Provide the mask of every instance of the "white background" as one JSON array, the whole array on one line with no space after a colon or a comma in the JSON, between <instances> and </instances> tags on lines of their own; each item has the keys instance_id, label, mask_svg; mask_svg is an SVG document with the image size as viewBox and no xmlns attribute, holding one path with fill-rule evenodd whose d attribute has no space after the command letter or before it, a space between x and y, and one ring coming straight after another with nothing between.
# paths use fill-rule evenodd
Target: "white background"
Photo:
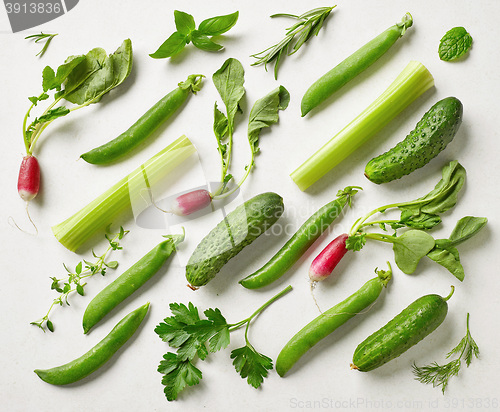
<instances>
[{"instance_id":1,"label":"white background","mask_svg":"<svg viewBox=\"0 0 500 412\"><path fill-rule=\"evenodd\" d=\"M2 282L0 300L1 310L0 409L4 411L55 411L265 410L276 411L321 409L390 410L473 410L498 408L498 322L499 306L498 213L499 198L498 139L499 52L497 21L500 5L497 1L391 1L341 0L318 37L283 62L277 81L261 67L251 67L251 55L280 40L290 21L267 17L275 12L301 13L328 3L289 1L133 1L109 2L82 0L69 14L23 33L11 34L6 13L0 11L0 57L2 140L0 223ZM289 232L261 238L230 262L210 284L196 292L188 290L180 262L173 258L154 279L112 313L86 337L82 333L81 318L86 305L95 294L160 241L164 230L144 230L130 221L123 223L131 232L123 241L124 250L113 256L121 263L116 272L89 280L85 297L71 296L71 307L56 308L52 317L57 332L44 333L28 323L44 314L54 296L48 276L63 276L63 262L70 266L91 255L87 250L78 255L66 250L53 236L49 228L77 210L183 133L196 144L207 181L219 177L219 162L212 130L213 103L220 100L210 78L228 57L238 58L245 68L246 94L236 132L234 174L240 177L249 154L245 138L247 116L253 102L282 83L291 93L291 103L271 132L263 132L257 166L242 190L244 199L268 190L282 194L287 210L281 222ZM434 231L436 237L447 237L457 220L465 215L488 216L488 227L459 248L467 277L462 284L444 269L426 259L411 277L395 268L393 281L369 313L356 317L310 351L284 379L272 371L260 390L253 389L236 374L229 358L230 350L243 345L243 331L233 333L230 347L196 364L203 372L202 384L184 391L177 402L167 403L156 367L168 348L152 330L169 313L168 303L192 301L202 309L218 306L229 322L238 322L289 283L295 289L264 312L251 327L250 338L256 348L274 359L290 337L318 314L310 295L307 274L310 261L336 234L347 231L355 218L382 204L413 199L427 193L439 179L442 165L457 158L469 172L457 206L445 215L443 224ZM43 183L39 196L30 204L31 215L39 229L38 237L23 233L9 224L9 216L29 232L24 203L16 193L16 179L24 148L21 133L22 118L29 105L27 97L41 93L41 71L45 65L58 66L68 55L84 53L97 45L113 52L126 37L132 39L135 65L129 79L97 104L58 120L45 131L36 152L42 167ZM416 101L376 137L304 194L293 183L288 174L381 94L410 60L420 60L434 76L436 86ZM365 162L403 139L433 102L453 94L464 103L464 121L452 144L430 164L405 178L379 187L363 178ZM418 297L429 293L448 294L452 283L456 288L446 320L437 331L393 362L367 374L348 369L356 345ZM356 197L354 207L279 281L260 291L245 290L236 282L264 264L302 222L346 185L362 185L365 190ZM120 134L141 114L192 72L207 75L204 87L148 144L124 161L110 167L96 167L77 160L80 154ZM399 20L408 10L414 17L414 26L386 55L337 94L336 98L308 118L300 118L300 101L309 84L373 37ZM139 331L106 366L88 378L67 387L55 387L40 381L32 369L56 366L76 358L96 344L125 315L148 300L152 307ZM203 52L190 45L175 60L155 60L148 57L174 30L173 12L176 8L193 14L198 24L205 18L240 11L240 20L220 41L227 47L220 53ZM394 255L388 245L371 242L359 253L346 255L333 277L319 286L315 295L325 310L354 292ZM411 363L445 362L445 355L464 336L466 312L470 312L472 333L481 349L481 357L451 381L446 395L413 379ZM462 24L475 38L469 57L453 64L440 61L437 52L439 40L448 29ZM59 33L42 59L34 57L40 48L23 38L41 31ZM197 234L188 233L184 248L190 249L212 226L199 225ZM106 246L103 241L94 246L98 252Z\"/></svg>"}]
</instances>

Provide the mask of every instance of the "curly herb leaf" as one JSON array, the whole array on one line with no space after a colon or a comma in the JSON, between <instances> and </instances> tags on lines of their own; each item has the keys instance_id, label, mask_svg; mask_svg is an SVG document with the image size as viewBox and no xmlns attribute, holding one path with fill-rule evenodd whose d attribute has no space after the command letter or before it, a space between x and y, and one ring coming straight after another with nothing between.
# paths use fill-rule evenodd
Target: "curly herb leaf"
<instances>
[{"instance_id":1,"label":"curly herb leaf","mask_svg":"<svg viewBox=\"0 0 500 412\"><path fill-rule=\"evenodd\" d=\"M247 378L247 382L255 388L259 388L263 382L264 378L268 376L268 371L273 369L272 359L264 355L259 353L251 346L247 344L246 346L233 350L230 355L236 370L243 379Z\"/></svg>"},{"instance_id":2,"label":"curly herb leaf","mask_svg":"<svg viewBox=\"0 0 500 412\"><path fill-rule=\"evenodd\" d=\"M465 55L472 46L473 41L472 36L468 33L464 27L454 27L445 34L440 41L438 52L441 60L446 61L450 61L455 60Z\"/></svg>"}]
</instances>

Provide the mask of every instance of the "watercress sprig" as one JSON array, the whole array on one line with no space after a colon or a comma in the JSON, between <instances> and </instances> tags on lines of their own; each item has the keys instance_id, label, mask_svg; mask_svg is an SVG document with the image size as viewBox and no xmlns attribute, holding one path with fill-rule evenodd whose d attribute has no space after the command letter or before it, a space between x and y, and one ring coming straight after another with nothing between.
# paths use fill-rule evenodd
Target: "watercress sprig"
<instances>
[{"instance_id":1,"label":"watercress sprig","mask_svg":"<svg viewBox=\"0 0 500 412\"><path fill-rule=\"evenodd\" d=\"M448 239L436 239L426 231L433 228L441 222L440 215L454 207L458 199L458 195L465 181L466 173L464 168L456 161L452 161L442 169L442 177L433 190L426 195L413 201L394 203L379 207L373 210L357 220L351 228L346 244L347 250L360 251L364 246L367 239L376 240L392 244L397 266L406 274L410 274L414 272L420 260L426 256L447 269L462 282L465 275L456 246L479 232L487 222L487 218L468 216L460 219ZM389 209L399 209L401 213L399 219L386 219L370 220L374 215L386 213ZM384 233L371 232L366 230L377 226L382 229ZM386 233L388 228L394 229L393 235ZM400 235L398 230L403 228L407 229Z\"/></svg>"},{"instance_id":2,"label":"watercress sprig","mask_svg":"<svg viewBox=\"0 0 500 412\"><path fill-rule=\"evenodd\" d=\"M47 34L42 32L39 34L30 35L24 38L27 39L34 39L34 43L38 43L43 41L45 42L42 48L36 55L36 56L43 57L44 54L48 48L53 38L59 34Z\"/></svg>"},{"instance_id":3,"label":"watercress sprig","mask_svg":"<svg viewBox=\"0 0 500 412\"><path fill-rule=\"evenodd\" d=\"M174 15L176 31L168 37L150 57L157 59L172 57L180 53L186 45L192 42L194 46L201 50L210 51L219 51L223 49L223 46L213 41L213 37L220 35L230 30L236 24L239 14L238 10L231 14L209 18L201 22L196 30L194 17L187 13L181 11L175 10Z\"/></svg>"},{"instance_id":4,"label":"watercress sprig","mask_svg":"<svg viewBox=\"0 0 500 412\"><path fill-rule=\"evenodd\" d=\"M36 321L31 322L31 324L37 326L45 332L45 328L54 333L54 327L53 322L48 318L55 306L70 306L68 299L69 295L75 292L84 297L84 288L87 284L84 280L97 274L105 275L108 268L115 269L119 266L117 261L108 261L107 259L110 252L123 249L120 245L120 240L129 232L121 227L119 232L112 235L105 234L105 236L109 244L107 248L103 254L97 255L93 250L92 253L96 260L92 262L84 259L77 264L74 270L70 270L64 263L63 265L68 274L65 278L51 277L51 289L59 293L58 297L54 299L47 312L43 317Z\"/></svg>"},{"instance_id":5,"label":"watercress sprig","mask_svg":"<svg viewBox=\"0 0 500 412\"><path fill-rule=\"evenodd\" d=\"M274 75L276 80L278 76L278 72L281 61L284 56L290 56L296 52L313 36L317 36L320 30L323 26L325 20L336 6L324 7L316 8L306 12L301 15L282 13L275 14L270 16L271 18L280 17L285 17L297 20L295 24L286 29L285 37L275 45L271 46L260 52L250 56L257 60L251 65L264 65L267 72L267 64L274 62Z\"/></svg>"},{"instance_id":6,"label":"watercress sprig","mask_svg":"<svg viewBox=\"0 0 500 412\"><path fill-rule=\"evenodd\" d=\"M166 398L170 401L177 399L179 393L187 387L198 384L202 378L202 373L194 364L197 357L204 362L209 353L213 353L227 347L230 342L230 333L245 326L245 346L231 351L230 357L236 370L251 386L258 388L273 367L272 359L256 351L249 341L248 336L249 326L253 319L272 303L293 289L289 286L269 300L248 317L239 322L230 324L221 313L219 309L208 309L204 311L206 319L201 319L198 310L191 302L187 305L176 303L171 303L170 308L172 315L156 326L155 331L163 341L176 349L176 353L170 352L166 353L158 367L158 372L163 373L162 381Z\"/></svg>"},{"instance_id":7,"label":"watercress sprig","mask_svg":"<svg viewBox=\"0 0 500 412\"><path fill-rule=\"evenodd\" d=\"M461 363L464 359L468 368L471 362L474 357L479 358L479 350L478 346L471 335L469 325L469 313L467 313L466 324L466 334L461 340L458 345L449 352L446 356L446 359L458 354L457 358L443 365L440 365L436 362L426 366L419 367L414 362L413 367L413 372L417 380L426 384L431 384L435 387L441 386L442 392L444 394L447 387L449 379L454 376L457 376L461 368Z\"/></svg>"}]
</instances>

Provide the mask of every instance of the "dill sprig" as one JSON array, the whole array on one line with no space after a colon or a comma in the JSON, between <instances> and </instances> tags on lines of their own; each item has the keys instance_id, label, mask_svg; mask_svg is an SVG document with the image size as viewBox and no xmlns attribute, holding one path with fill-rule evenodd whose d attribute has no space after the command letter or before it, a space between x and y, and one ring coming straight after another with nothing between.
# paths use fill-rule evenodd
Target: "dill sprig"
<instances>
[{"instance_id":1,"label":"dill sprig","mask_svg":"<svg viewBox=\"0 0 500 412\"><path fill-rule=\"evenodd\" d=\"M415 364L413 364L413 372L415 375L417 380L426 384L431 384L435 387L441 386L443 395L447 387L449 379L454 376L457 376L460 370L462 358L465 361L468 368L473 358L474 357L479 358L479 349L470 332L469 323L469 313L467 313L466 327L467 329L466 334L461 340L458 345L447 354L446 358L450 358L454 355L458 355L458 358L451 361L443 365L439 365L436 361L427 366L419 367Z\"/></svg>"},{"instance_id":2,"label":"dill sprig","mask_svg":"<svg viewBox=\"0 0 500 412\"><path fill-rule=\"evenodd\" d=\"M35 39L34 42L37 43L42 42L40 41L45 41L44 45L40 52L35 55L41 57L42 57L46 51L53 38L59 34L44 34L42 31L40 34L36 34L25 37L25 39Z\"/></svg>"},{"instance_id":3,"label":"dill sprig","mask_svg":"<svg viewBox=\"0 0 500 412\"><path fill-rule=\"evenodd\" d=\"M331 7L322 7L313 9L300 15L296 15L284 13L275 14L270 16L271 18L280 17L292 18L298 20L295 24L286 29L285 37L278 43L258 53L249 56L258 60L251 65L264 65L267 71L267 64L275 61L274 70L275 79L277 79L279 66L282 58L287 55L290 56L299 50L301 46L309 40L313 36L317 36L325 20L336 5Z\"/></svg>"}]
</instances>

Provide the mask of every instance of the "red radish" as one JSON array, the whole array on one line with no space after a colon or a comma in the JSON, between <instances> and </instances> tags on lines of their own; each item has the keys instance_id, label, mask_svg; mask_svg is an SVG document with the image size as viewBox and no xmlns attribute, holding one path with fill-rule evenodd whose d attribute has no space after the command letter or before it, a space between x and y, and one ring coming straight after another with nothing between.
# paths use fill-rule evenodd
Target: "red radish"
<instances>
[{"instance_id":1,"label":"red radish","mask_svg":"<svg viewBox=\"0 0 500 412\"><path fill-rule=\"evenodd\" d=\"M325 279L332 273L334 269L348 250L345 248L346 241L349 236L348 234L341 234L328 244L312 262L309 271L310 280L313 282L321 281Z\"/></svg>"},{"instance_id":2,"label":"red radish","mask_svg":"<svg viewBox=\"0 0 500 412\"><path fill-rule=\"evenodd\" d=\"M211 193L204 189L200 189L190 192L186 193L177 197L172 203L170 209L171 213L181 216L186 216L191 214L204 208L210 204L212 200Z\"/></svg>"},{"instance_id":3,"label":"red radish","mask_svg":"<svg viewBox=\"0 0 500 412\"><path fill-rule=\"evenodd\" d=\"M21 198L27 202L33 199L37 194L39 190L40 182L40 169L39 164L36 158L32 155L26 155L23 159L20 167L18 179L18 192Z\"/></svg>"}]
</instances>

